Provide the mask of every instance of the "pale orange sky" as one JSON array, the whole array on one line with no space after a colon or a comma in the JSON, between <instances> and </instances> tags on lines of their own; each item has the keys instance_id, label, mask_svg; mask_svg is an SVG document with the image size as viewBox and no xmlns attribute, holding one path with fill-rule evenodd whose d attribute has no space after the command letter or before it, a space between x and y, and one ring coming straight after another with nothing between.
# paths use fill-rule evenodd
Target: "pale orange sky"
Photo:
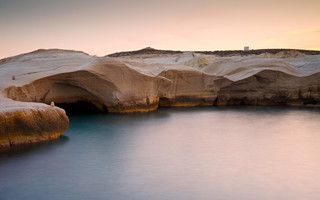
<instances>
[{"instance_id":1,"label":"pale orange sky","mask_svg":"<svg viewBox=\"0 0 320 200\"><path fill-rule=\"evenodd\" d=\"M35 50L41 48L55 48L81 50L93 55L101 56L114 52L139 49L149 46L159 49L186 50L216 50L241 49L247 45L254 49L263 48L281 48L320 49L320 0L314 0L198 0L71 0L0 0L0 58L11 56Z\"/></svg>"}]
</instances>

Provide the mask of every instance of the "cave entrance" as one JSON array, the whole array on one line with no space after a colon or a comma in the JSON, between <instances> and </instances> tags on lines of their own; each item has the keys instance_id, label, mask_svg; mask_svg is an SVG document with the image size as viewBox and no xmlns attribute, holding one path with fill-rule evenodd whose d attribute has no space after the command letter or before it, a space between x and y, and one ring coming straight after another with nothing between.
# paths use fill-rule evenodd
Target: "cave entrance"
<instances>
[{"instance_id":1,"label":"cave entrance","mask_svg":"<svg viewBox=\"0 0 320 200\"><path fill-rule=\"evenodd\" d=\"M86 101L78 101L80 102L70 103L56 103L55 106L62 108L66 111L67 115L82 114L99 113L107 113L108 111L106 107L104 106L103 105L103 110L98 109L93 103Z\"/></svg>"}]
</instances>

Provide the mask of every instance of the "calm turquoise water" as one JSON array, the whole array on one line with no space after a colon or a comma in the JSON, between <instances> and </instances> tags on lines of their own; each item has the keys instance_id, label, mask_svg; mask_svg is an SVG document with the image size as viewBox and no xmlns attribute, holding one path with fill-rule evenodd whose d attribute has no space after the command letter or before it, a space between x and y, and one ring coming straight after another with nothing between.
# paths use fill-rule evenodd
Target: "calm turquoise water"
<instances>
[{"instance_id":1,"label":"calm turquoise water","mask_svg":"<svg viewBox=\"0 0 320 200\"><path fill-rule=\"evenodd\" d=\"M82 115L70 117L71 122L69 130L59 139L53 142L20 149L0 155L0 200L7 200L148 200L207 200L220 199L235 200L244 199L248 200L267 199L320 199L320 109L266 108L238 107L240 108L214 108L162 109L153 113L125 115Z\"/></svg>"}]
</instances>

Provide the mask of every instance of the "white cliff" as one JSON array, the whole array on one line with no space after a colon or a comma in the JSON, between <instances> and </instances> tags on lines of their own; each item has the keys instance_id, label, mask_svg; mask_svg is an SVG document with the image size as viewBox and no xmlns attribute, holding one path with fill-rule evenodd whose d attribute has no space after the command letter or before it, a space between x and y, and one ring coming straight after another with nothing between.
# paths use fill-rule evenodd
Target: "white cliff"
<instances>
[{"instance_id":1,"label":"white cliff","mask_svg":"<svg viewBox=\"0 0 320 200\"><path fill-rule=\"evenodd\" d=\"M306 55L302 53L293 51L283 51L275 54L267 53L243 56L239 55L229 56L209 55L191 52L172 52L165 54L156 51L133 54L127 53L123 56L111 57L94 57L82 52L51 49L53 50L41 50L0 60L0 89L2 93L0 97L0 146L8 146L17 144L38 142L58 137L68 126L68 119L64 111L56 106L50 106L52 101L57 105L67 105L82 102L88 102L99 111L119 113L128 112L143 112L155 110L160 106L197 106L230 105L273 105L318 106L320 102L320 55Z\"/></svg>"}]
</instances>

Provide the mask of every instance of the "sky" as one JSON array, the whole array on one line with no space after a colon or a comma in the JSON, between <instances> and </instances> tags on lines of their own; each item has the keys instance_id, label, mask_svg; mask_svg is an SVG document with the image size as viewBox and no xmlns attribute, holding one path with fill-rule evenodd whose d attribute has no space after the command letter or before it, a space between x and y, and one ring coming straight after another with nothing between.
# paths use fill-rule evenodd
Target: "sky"
<instances>
[{"instance_id":1,"label":"sky","mask_svg":"<svg viewBox=\"0 0 320 200\"><path fill-rule=\"evenodd\" d=\"M251 49L272 48L320 49L320 0L0 0L0 59L39 49L47 49L54 48L80 50L90 54L101 56L115 52L141 49L147 47L152 47L158 49L183 50L189 51L196 50L236 50L248 45Z\"/></svg>"}]
</instances>

